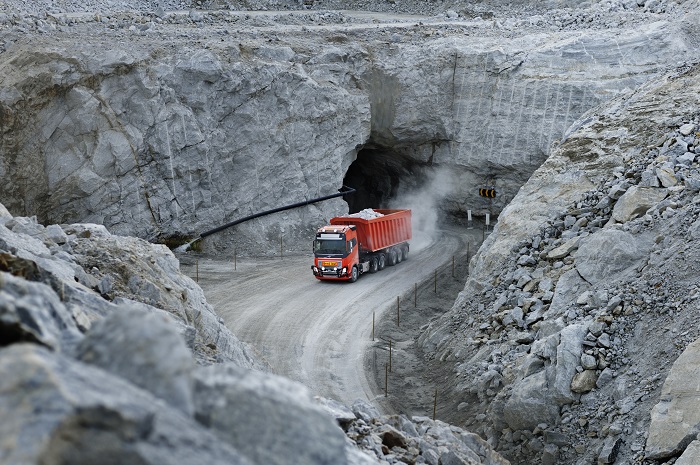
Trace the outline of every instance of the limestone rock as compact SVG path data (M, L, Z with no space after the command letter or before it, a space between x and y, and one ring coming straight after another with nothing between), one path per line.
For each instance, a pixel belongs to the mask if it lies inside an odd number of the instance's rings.
M683 125L679 128L679 132L684 136L687 136L691 134L694 130L695 129L695 125L691 123L688 123Z
M57 350L61 349L62 341L68 338L79 339L80 334L73 319L68 311L58 298L51 288L42 283L29 282L5 272L0 272L0 331L3 335L2 340L2 346L24 341L39 343L49 348Z
M576 269L583 279L592 284L619 279L626 271L631 269L647 258L652 244L650 240L642 235L633 235L624 231L606 228L588 237L582 241L575 255L576 263Z
M344 429L346 429L350 423L354 422L357 418L355 414L346 406L334 400L318 397L315 399L320 406L330 415L335 418L339 425Z
M191 416L194 410L192 396L192 386L191 373L194 367L194 362L191 353L173 324L162 314L148 313L132 307L120 307L112 314L93 325L77 348L77 358L82 361L99 367L131 382L167 402L174 407Z
M211 429L221 438L256 463L276 464L283 465L289 463L289 458L293 456L295 462L313 465L346 464L347 460L345 453L345 436L332 417L315 404L305 387L283 378L237 367L229 364L198 369L195 373L195 407L197 420Z
M559 415L559 406L553 402L547 391L547 379L544 371L540 371L527 377L515 384L512 394L503 407L504 420L512 430L531 430L541 423L554 424Z
M689 445L675 463L675 465L694 465L700 462L700 440L695 440Z
M0 350L0 410L4 419L0 424L0 455L5 463L41 463L50 458L51 463L76 465L102 463L106 460L116 463L170 464L195 463L248 465L252 463L196 423L139 388L102 370L70 360L33 344L16 344Z
M697 384L696 380L700 377L700 340L697 340L688 346L674 363L664 383L658 404L653 408L646 447L646 458L653 460L657 460L673 456L686 448L697 436L700 431L700 393L696 388Z
M552 250L548 253L547 258L551 260L556 260L561 259L567 256L578 247L581 238L576 237L571 239L570 239L563 244L556 248Z
M665 167L661 167L656 169L656 174L661 184L665 188L676 186L678 184L678 180L676 177L672 168Z
M571 303L575 301L576 297L588 290L590 286L578 271L577 269L573 269L563 274L557 282L550 307L545 313L545 317L550 318L556 318L563 314L566 309Z
M595 369L587 369L582 372L575 374L571 382L571 391L575 393L586 393L590 391L596 387L597 375Z
M662 188L642 187L632 186L617 202L613 210L612 218L617 222L624 223L637 216L643 215L648 210L655 205L663 200L668 194L667 190Z
M599 455L598 460L598 465L605 465L615 463L617 456L619 450L622 444L622 440L618 437L610 437L607 438Z

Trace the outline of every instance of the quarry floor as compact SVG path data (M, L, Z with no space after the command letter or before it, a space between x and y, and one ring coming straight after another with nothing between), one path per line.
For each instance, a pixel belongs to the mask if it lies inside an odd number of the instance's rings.
M419 364L413 343L421 327L450 308L458 292L463 288L467 273L467 255L473 256L484 236L483 227L476 225L473 229L462 227L448 227L431 236L418 233L414 235L408 260L374 274L363 275L356 283L319 281L311 273L312 254L285 254L274 257L241 257L237 255L211 257L191 252L180 256L182 270L200 284L208 301L236 336L253 347L260 358L269 364L273 373L285 376L306 385L313 394L337 400L348 405L359 399L368 400L385 413L402 413L432 416L434 390L439 387L431 377L431 370ZM385 390L389 339L392 339L392 371L389 375L389 396ZM397 322L397 297L399 310Z

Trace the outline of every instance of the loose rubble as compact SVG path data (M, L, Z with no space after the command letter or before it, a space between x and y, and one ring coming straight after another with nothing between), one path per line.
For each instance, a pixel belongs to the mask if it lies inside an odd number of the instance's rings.
M506 465L510 463L497 453L477 435L438 420L418 416L409 418L404 415L381 415L372 405L360 400L354 403L351 409L326 399L318 399L319 403L334 416L345 431L350 440L369 456L383 464L426 464L430 465L449 464L463 464Z
M683 116L659 138L643 146L632 146L622 137L623 153L607 152L585 176L598 182L586 190L579 188L568 207L538 224L537 232L518 241L496 259L489 257L490 249L506 236L499 236L500 222L515 226L518 220L507 211L471 266L481 266L490 258L499 262L494 278L468 284L449 316L422 335L421 342L433 357L456 361L456 392L465 426L482 435L514 463L655 463L681 455L697 434L694 417L698 412L682 401L692 367L700 330L693 322L700 290L700 250L694 240L700 224L700 114L691 101L687 104L696 111ZM676 76L696 85L697 67ZM513 211L533 209L524 197L514 201ZM444 335L444 328L449 327L456 338L432 343ZM686 347L689 353L678 359L669 376L671 365ZM586 151L573 155L586 164ZM688 422L672 422L681 414Z

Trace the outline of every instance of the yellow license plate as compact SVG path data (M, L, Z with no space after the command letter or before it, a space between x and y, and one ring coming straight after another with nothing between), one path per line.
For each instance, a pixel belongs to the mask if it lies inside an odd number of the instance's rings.
M337 266L337 262L333 262L326 261L322 262L322 266Z

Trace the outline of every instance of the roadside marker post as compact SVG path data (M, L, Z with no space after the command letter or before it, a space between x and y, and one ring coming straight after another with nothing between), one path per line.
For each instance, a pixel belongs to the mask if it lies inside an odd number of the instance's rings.
M388 397L388 364L385 364L385 397Z
M437 387L435 390L434 396L433 415L433 421L435 421L436 417L437 398Z
M392 369L392 341L393 340L389 339L389 370L391 373Z
M472 211L471 210L467 210L467 229L473 229L472 215Z
M400 326L400 298L401 297L397 296L397 326L401 327Z
M199 261L197 257L196 262L196 282L200 281L199 280Z

